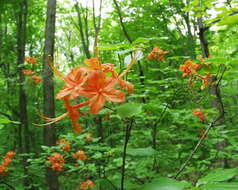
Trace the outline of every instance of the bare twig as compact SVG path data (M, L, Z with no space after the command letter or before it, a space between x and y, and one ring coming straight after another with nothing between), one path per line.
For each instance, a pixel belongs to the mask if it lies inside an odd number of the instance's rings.
M131 119L126 121L127 123L126 122L125 135L125 139L122 158L121 174L121 189L119 190L124 190L124 186L125 172L126 156L127 147L129 140L131 132L132 127L134 120L132 117Z

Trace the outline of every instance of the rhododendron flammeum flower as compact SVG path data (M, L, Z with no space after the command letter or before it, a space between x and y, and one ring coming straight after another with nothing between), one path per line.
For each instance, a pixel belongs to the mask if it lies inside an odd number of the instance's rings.
M199 75L199 78L201 78L203 82L202 87L201 85L201 90L205 89L208 84L209 84L209 80L211 76L211 74L209 73L205 76Z
M25 60L30 63L34 65L35 63L36 65L37 59L38 58L31 57L26 57Z
M88 105L90 113L97 114L105 105L106 101L113 102L117 102L121 103L125 101L125 93L121 91L116 89L118 83L121 89L127 88L129 94L133 92L133 85L127 81L121 79L130 69L134 63L131 64L122 74L118 75L115 70L113 64L101 64L97 58L92 58L84 61L87 66L80 66L72 69L69 74L65 76L60 73L56 68L52 67L56 75L65 82L63 89L57 94L56 99L63 99L67 113L64 114L56 118L44 118L49 122L42 125L48 125L58 121L63 118L67 116L69 117L72 123L75 132L81 132L81 127L78 121L80 114L79 109L84 106ZM71 105L70 100L75 99L79 96L89 98L89 100L76 105ZM111 75L107 75L107 73L111 73Z
M168 53L167 52L160 49L161 48L156 47L154 48L153 49L149 54L148 57L150 59L159 60L163 60L164 58L164 54Z
M205 121L205 117L203 111L202 111L198 109L197 110L193 110L192 112L194 116L199 118L199 119L203 121L204 119Z
M94 188L94 186L95 186L91 180L88 180L86 181L82 183L81 182L80 190L88 190L92 188Z
M0 175L7 175L7 170L9 166L12 161L12 160L16 153L14 152L8 152L4 157L2 162L0 166Z
M84 161L88 160L87 156L85 155L84 151L79 150L78 152L77 150L77 152L73 154L73 158L75 158L75 159Z
M25 75L31 75L35 73L31 70L29 69L23 69L21 72Z
M30 78L37 84L40 83L42 80L40 76L34 75Z
M200 67L200 64L192 63L192 61L190 60L188 60L184 63L185 64L180 66L180 70L184 71L183 72L183 77L185 77L189 75L196 74L196 70Z
M63 170L64 168L64 163L65 163L64 159L62 155L58 153L54 153L52 156L48 157L48 159L51 163L51 164L50 168L57 172L59 172Z
M67 96L68 96L69 94L70 98L75 98L79 96L77 92L77 90L79 90L81 85L85 82L86 78L85 76L86 72L86 68L84 67L76 67L75 69L74 67L66 77L61 77L61 79L63 79L65 83L64 88L57 94L56 98L58 99L62 99Z
M94 114L96 114L101 110L99 109L103 108L106 101L117 102L124 102L125 100L125 96L124 92L115 89L115 85L116 86L118 81L111 77L106 77L106 73L99 71L92 71L90 73L86 84L82 86L82 89L78 91L79 95L84 97L91 98L89 101L90 112Z
M69 152L71 148L70 143L65 139L60 139L60 140L56 142L56 144L61 145L63 150L67 152Z

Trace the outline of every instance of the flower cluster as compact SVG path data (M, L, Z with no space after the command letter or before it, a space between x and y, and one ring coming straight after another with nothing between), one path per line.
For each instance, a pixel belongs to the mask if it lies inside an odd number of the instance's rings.
M201 79L202 79L202 83L201 90L205 89L208 84L209 84L209 80L212 74L208 73L204 76L201 75L196 72L204 65L207 66L209 66L210 63L209 62L205 63L204 60L205 59L200 59L201 64L194 63L190 60L184 61L186 62L182 65L180 65L180 70L184 71L183 72L183 77L189 77L189 85L192 89L194 87L193 80L193 79L197 77Z
M85 161L89 159L88 158L85 154L84 151L80 150L77 151L77 152L73 154L73 158L77 160Z
M205 117L203 111L202 111L198 109L197 110L193 110L192 112L194 116L199 118L201 121L205 120Z
M7 170L9 166L12 161L12 160L14 157L16 153L14 152L8 152L4 157L1 165L0 166L0 175L7 175Z
M61 146L64 151L69 152L70 152L71 148L69 141L68 141L65 139L61 139L57 141L56 144Z
M31 80L36 84L40 83L42 81L41 77L37 75L33 75L35 72L30 69L22 69L21 72L25 75L31 76L29 79ZM30 64L35 65L37 61L37 58L30 57L26 57L25 59L27 63L32 63Z
M148 58L149 59L155 60L159 60L160 61L164 59L164 54L168 53L167 52L162 50L158 47L157 47L153 48L153 50L149 53Z
M62 155L58 153L54 153L49 157L48 158L49 162L50 160L50 168L57 172L59 172L63 170L64 169L64 165L65 163L64 159Z
M128 93L133 93L133 85L127 81L121 79L129 70L129 68L127 69L119 75L115 70L113 64L101 64L97 58L86 59L85 62L86 66L79 66L73 69L65 76L60 73L55 67L53 72L64 81L64 86L62 90L58 93L56 98L64 101L64 104L67 111L66 113L56 118L46 118L47 124L51 124L58 121L64 117L68 116L71 121L75 133L80 133L82 128L78 121L81 115L79 109L85 106L89 106L89 113L93 114L97 114L104 106L106 102L116 102L121 103L125 101L125 93L122 91L120 89L127 89ZM85 101L76 105L72 105L71 100L74 100L79 97L84 97L89 99ZM119 90L116 86L119 85Z
M94 188L95 185L94 184L91 180L86 180L86 181L81 183L80 188L80 190L88 190Z
M33 64L34 65L35 65L37 61L37 58L31 57L27 57L25 58L26 62Z

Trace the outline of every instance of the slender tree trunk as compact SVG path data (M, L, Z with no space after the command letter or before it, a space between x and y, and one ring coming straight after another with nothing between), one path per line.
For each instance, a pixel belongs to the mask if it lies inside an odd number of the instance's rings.
M85 39L85 36L83 28L82 15L82 13L79 6L78 2L76 0L75 6L76 12L77 10L78 17L78 21L80 34L83 47L83 49L87 58L90 58L91 57L89 49L89 45L88 47L87 42L89 40Z
M44 53L43 76L43 93L44 101L43 99L44 115L47 117L55 117L55 109L54 94L54 90L53 73L50 67L51 64L53 64L54 52L55 31L56 9L56 0L48 0L47 3L47 15L45 31L45 42ZM44 144L47 146L51 146L55 144L56 140L56 135L55 126L51 125L44 128ZM58 190L59 188L58 178L55 172L48 168L46 170L46 180L48 185L48 189L51 190Z
M30 135L28 126L28 122L27 101L27 96L24 88L24 84L25 78L22 72L22 70L24 66L25 52L26 37L27 11L27 0L21 0L19 3L19 12L17 16L17 63L18 67L19 83L19 108L20 124L19 131L20 151L23 153L29 153L30 151L30 144L29 137ZM28 176L28 172L27 168L28 164L26 161L27 159L25 156L22 161L25 176ZM30 184L29 178L25 177L23 181L25 188L27 189Z
M216 76L212 76L210 80L209 93L216 98L213 98L211 102L213 107L218 110L220 118L219 123L223 123L224 121L224 108L223 103L221 97L219 86L217 84L217 80ZM199 18L198 20L199 30L199 35L200 43L202 51L203 57L208 58L210 54L209 53L208 43L206 39L205 33L208 29L208 28L204 26L202 19L203 18Z

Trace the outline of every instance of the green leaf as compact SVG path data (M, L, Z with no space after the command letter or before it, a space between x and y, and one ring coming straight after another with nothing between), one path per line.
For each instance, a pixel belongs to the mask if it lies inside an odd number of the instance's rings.
M131 117L139 114L142 112L142 106L140 104L132 103L128 103L124 104L120 106L117 107L117 112L121 118Z
M220 21L219 24L220 25L233 25L238 23L238 15L234 15L230 16L227 16Z
M216 63L220 64L224 64L228 61L227 58L223 57L215 57L211 58L208 58L204 60L207 62Z
M238 183L236 182L232 182L234 183L215 183L207 184L201 187L201 190L237 190L238 188Z
M0 119L0 124L7 124L11 123L15 124L19 124L21 122L15 121L14 121L7 119Z
M198 180L197 185L198 186L204 184L206 184L212 182L216 182L225 181L230 179L234 177L237 173L237 168L229 169L223 169L219 168L219 169L214 170L209 173L209 174L202 178Z
M158 178L150 183L151 184L147 184L143 186L142 186L141 190L186 190L184 189L188 187L191 185L187 182L183 182L177 181L176 180L164 177L160 177Z
M101 50L113 50L126 49L130 48L130 44L110 44L106 45L103 45L98 48Z
M11 123L11 120L5 119L0 119L0 124L7 124Z
M146 147L148 148L129 148L127 152L128 155L135 156L143 156L141 157L146 156L152 156L156 154L157 152L157 151L150 147Z

